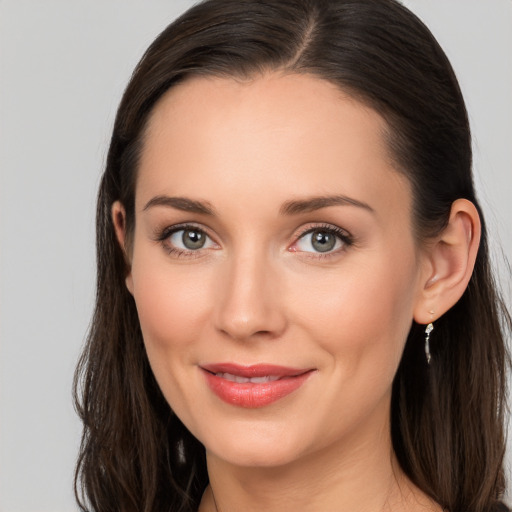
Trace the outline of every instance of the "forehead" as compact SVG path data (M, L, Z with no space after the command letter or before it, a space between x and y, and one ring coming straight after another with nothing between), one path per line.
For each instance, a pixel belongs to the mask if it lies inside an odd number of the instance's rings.
M349 194L366 202L372 200L392 206L400 192L404 208L409 209L410 192L406 178L394 170L385 140L386 122L377 112L354 99L329 82L309 75L287 75L275 73L244 81L227 78L195 77L175 87L166 93L156 106L149 120L140 165L136 196L139 204L156 194L189 195L206 200L214 192L218 201L239 199L242 206L257 198L275 199L276 203L298 196L340 193Z

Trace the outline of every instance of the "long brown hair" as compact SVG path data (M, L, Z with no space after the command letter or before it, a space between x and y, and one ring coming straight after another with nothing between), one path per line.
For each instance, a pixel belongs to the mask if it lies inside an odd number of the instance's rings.
M347 93L378 111L388 123L387 139L398 168L412 183L414 202L414 225L418 244L445 227L453 200L464 197L478 206L472 180L471 140L467 113L457 80L445 54L424 24L395 0L207 0L191 9L162 32L146 52L134 72L119 107L98 198L97 217L97 287L96 306L86 346L75 374L75 401L84 429L75 482L78 501L83 510L137 512L194 511L208 482L204 447L190 434L165 401L152 374L144 348L134 300L125 287L126 261L115 237L111 214L112 203L119 199L125 207L127 236L133 231L135 186L138 161L148 116L163 94L183 79L199 75L250 77L269 69L311 74L337 85ZM450 512L489 512L495 508L504 490L504 426L507 355L504 337L511 327L511 319L498 295L489 264L485 225L475 267L469 286L460 301L438 321L432 340L433 363L428 367L423 354L423 327L413 324L393 386L391 414L392 444L403 470L415 484Z

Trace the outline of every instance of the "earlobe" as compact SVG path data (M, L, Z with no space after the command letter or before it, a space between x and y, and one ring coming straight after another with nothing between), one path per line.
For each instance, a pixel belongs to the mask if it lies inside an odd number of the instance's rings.
M133 296L133 282L131 270L131 263L127 253L126 242L126 213L124 207L120 201L115 201L112 206L111 211L112 219L115 231L116 237L124 255L127 270L126 275L126 280L125 280L127 288Z
M415 307L414 318L417 323L427 324L433 320L431 311L435 311L435 320L441 316L447 311L460 299L467 287L473 271L480 241L481 225L477 210L473 203L465 199L458 199L452 204L449 221L442 233L438 236L427 250L428 272L423 281L419 299Z

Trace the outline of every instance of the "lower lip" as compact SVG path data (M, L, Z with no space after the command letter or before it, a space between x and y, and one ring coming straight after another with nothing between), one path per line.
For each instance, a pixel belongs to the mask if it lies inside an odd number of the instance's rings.
M202 371L205 375L207 383L211 390L223 401L235 406L247 408L259 408L273 403L287 396L302 386L312 373L312 370L297 376L284 377L278 380L261 383L239 383L228 380L206 371Z

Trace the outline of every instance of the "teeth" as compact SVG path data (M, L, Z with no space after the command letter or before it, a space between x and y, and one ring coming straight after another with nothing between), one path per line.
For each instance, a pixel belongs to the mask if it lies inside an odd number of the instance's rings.
M217 376L233 382L240 383L256 383L254 384L269 382L278 380L280 378L277 376L269 376L255 377L249 378L231 374L227 373L216 373Z
M273 381L278 380L278 377L276 376L265 376L263 377L258 377L252 378L251 377L250 382L257 383L261 383Z

